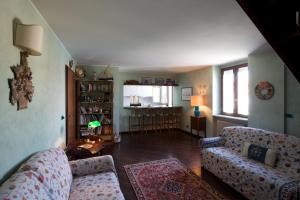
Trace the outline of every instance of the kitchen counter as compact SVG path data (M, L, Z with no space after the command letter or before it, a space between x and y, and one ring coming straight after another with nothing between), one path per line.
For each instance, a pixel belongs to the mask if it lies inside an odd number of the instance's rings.
M183 106L149 106L151 107L147 106L127 106L122 108L127 109L145 109L145 108L149 109L154 108L152 109L159 108L180 108Z

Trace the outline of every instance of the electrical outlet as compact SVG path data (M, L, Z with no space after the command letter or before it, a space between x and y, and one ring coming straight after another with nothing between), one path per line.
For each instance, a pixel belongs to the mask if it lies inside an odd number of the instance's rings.
M285 116L287 118L294 118L294 115L290 113L286 113Z

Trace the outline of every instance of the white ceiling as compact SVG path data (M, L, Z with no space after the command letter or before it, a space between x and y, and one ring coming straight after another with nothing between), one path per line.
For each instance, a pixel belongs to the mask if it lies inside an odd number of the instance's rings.
M250 20L239 6L235 0L31 0L35 5L78 63L85 65L106 65L119 66L121 70L154 70L182 72L208 65L225 63L243 58L260 46L264 44L265 40Z

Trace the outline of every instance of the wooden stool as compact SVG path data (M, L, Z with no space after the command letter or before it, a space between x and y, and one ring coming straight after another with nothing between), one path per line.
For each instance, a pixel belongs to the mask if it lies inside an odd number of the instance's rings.
M181 125L182 110L182 109L181 107L177 107L175 108L174 109L174 115L175 119L174 126L175 129L180 129Z
M130 134L131 132L132 134L135 128L138 131L143 132L144 128L143 123L143 118L142 109L138 108L134 108L131 112L130 116L129 117L129 123L128 125Z
M160 108L156 108L153 110L154 118L154 126L156 131L160 131L161 132L163 128L163 116L162 109Z
M154 123L155 113L153 109L154 108L144 108L143 111L143 125L144 129L146 132L147 134L148 130L149 130L153 131L154 129Z
M176 109L174 108L169 108L169 113L168 124L170 129L172 130L176 128Z

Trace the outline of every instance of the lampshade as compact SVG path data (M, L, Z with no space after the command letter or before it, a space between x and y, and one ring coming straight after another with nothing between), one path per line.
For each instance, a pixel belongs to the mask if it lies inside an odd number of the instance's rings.
M100 122L96 120L97 121L92 121L88 123L88 128L95 128L101 126L101 123Z
M16 30L16 32L15 45L23 49L29 53L31 55L36 56L40 56L42 53L43 30L43 28L41 26L37 25L30 25L18 24Z
M197 95L195 96L191 96L191 106L200 106L204 104L204 100L202 95Z

